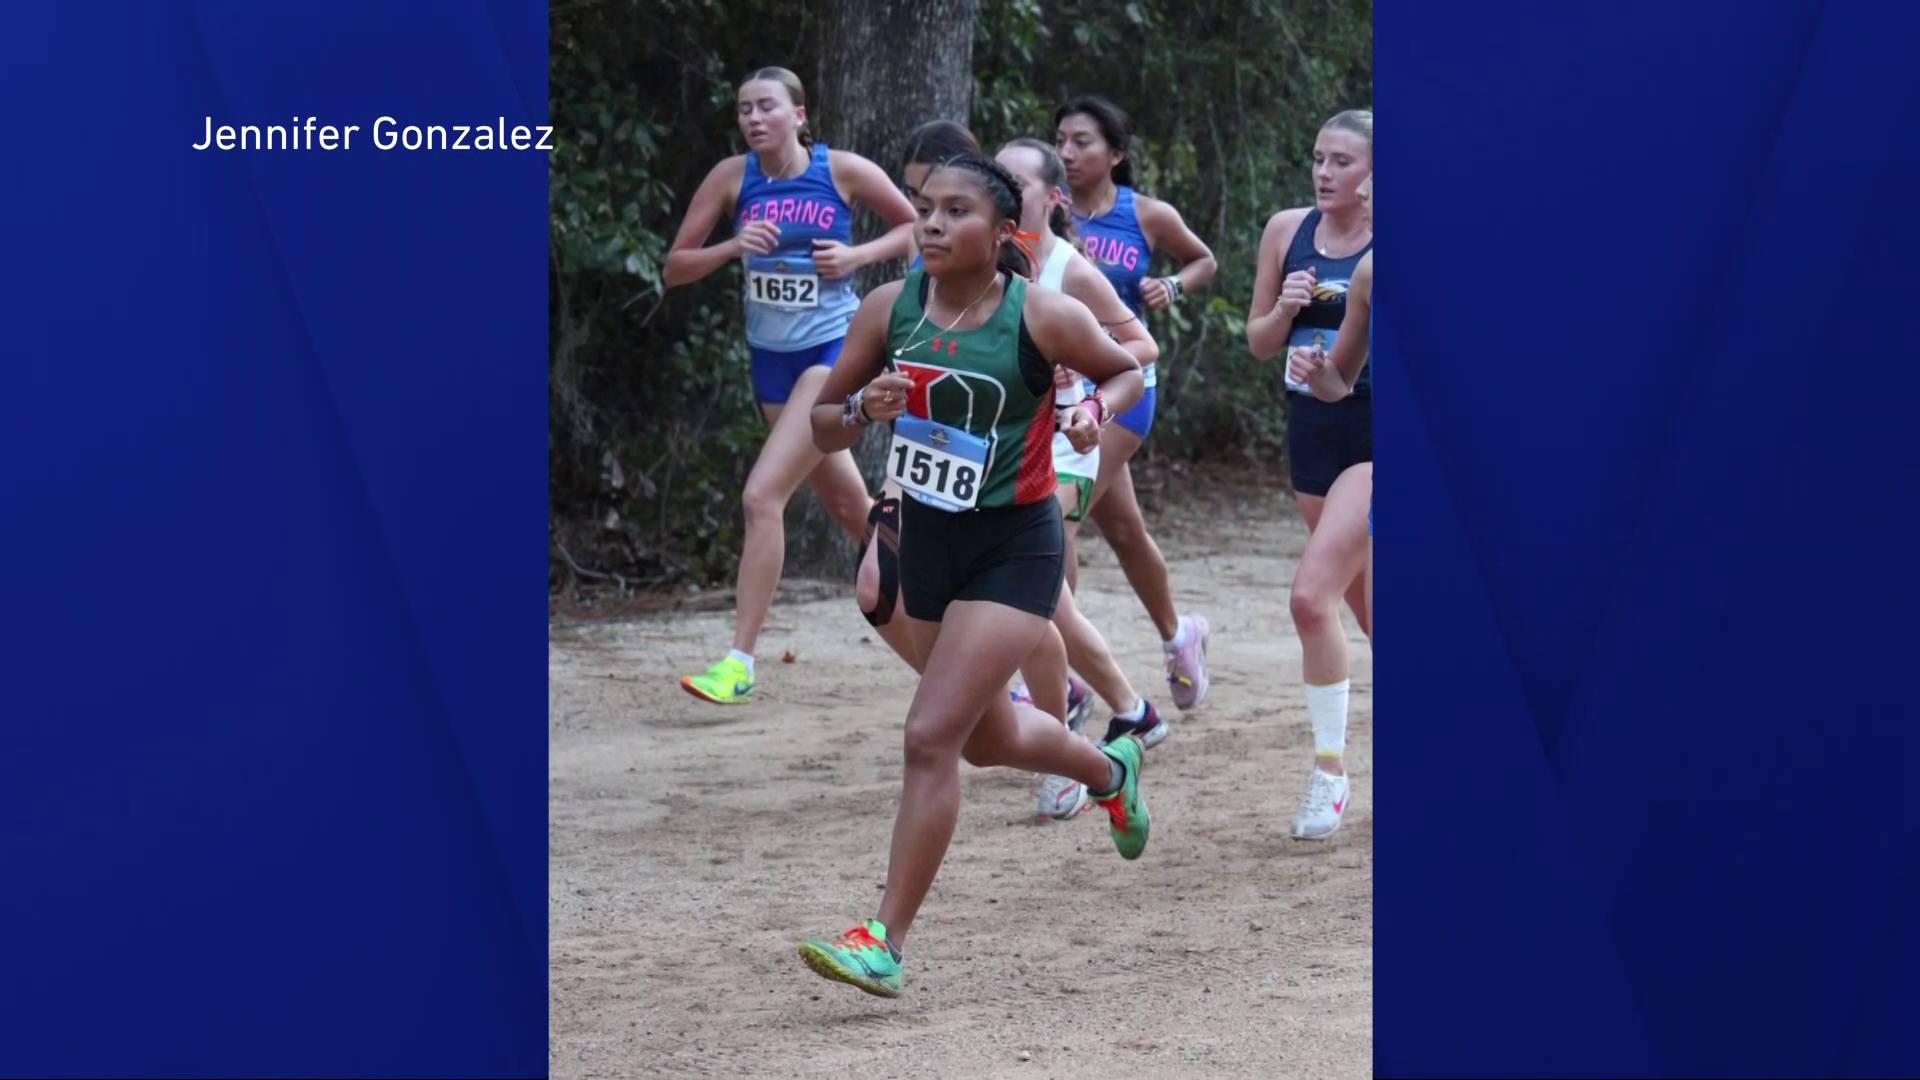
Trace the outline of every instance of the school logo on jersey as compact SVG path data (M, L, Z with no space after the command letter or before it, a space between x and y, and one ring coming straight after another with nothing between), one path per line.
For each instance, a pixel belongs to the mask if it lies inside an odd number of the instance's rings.
M1350 284L1349 279L1317 281L1312 291L1313 301L1317 303L1338 303L1344 300L1349 290Z
M897 362L901 373L913 380L914 385L908 392L907 411L909 415L966 430L989 431L998 426L1007 401L1006 389L998 379L975 372L957 370L934 364L902 361ZM928 348L958 354L958 341L933 339Z

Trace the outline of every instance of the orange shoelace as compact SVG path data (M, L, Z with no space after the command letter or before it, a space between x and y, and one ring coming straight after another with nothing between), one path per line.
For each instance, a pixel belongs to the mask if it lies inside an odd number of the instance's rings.
M848 930L843 936L842 943L844 947L857 949L886 948L885 944L872 936L864 925L860 925Z

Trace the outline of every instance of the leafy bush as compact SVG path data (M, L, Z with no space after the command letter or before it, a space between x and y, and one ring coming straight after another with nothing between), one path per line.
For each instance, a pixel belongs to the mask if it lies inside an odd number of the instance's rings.
M817 26L805 7L754 0L556 0L551 13L551 108L558 135L551 161L551 521L555 587L582 573L640 584L731 581L741 538L740 491L767 430L752 397L737 275L721 271L695 286L665 292L661 278L667 249L693 192L715 162L744 149L731 117L736 82L754 66L789 66L813 87ZM1320 124L1342 108L1371 107L1372 0L1195 0L1191 3L985 0L975 35L972 128L990 151L1016 135L1050 138L1052 108L1082 90L1104 93L1128 110L1136 127L1135 163L1139 189L1174 204L1220 262L1215 282L1149 323L1161 348L1158 418L1144 458L1280 461L1287 413L1276 369L1249 356L1243 333L1261 232L1272 212L1310 200L1310 150Z

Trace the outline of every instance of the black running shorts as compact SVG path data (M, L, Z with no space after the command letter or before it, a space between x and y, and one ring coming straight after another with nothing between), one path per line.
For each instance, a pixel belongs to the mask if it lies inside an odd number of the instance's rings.
M949 604L956 600L992 602L1051 619L1064 581L1065 559L1064 530L1059 502L1050 491L1043 501L1025 506L950 513L929 507L908 496L901 498L900 560L901 591L908 617L925 621L941 621Z
M1336 403L1326 403L1307 393L1289 393L1290 408L1286 436L1291 485L1297 494L1325 497L1336 479L1351 466L1373 461L1371 395L1351 396Z

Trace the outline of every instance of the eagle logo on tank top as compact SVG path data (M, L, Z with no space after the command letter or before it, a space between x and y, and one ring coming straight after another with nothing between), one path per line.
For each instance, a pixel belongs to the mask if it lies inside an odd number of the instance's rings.
M1350 280L1326 280L1317 282L1312 291L1312 297L1315 303L1339 303L1343 301L1349 289Z

